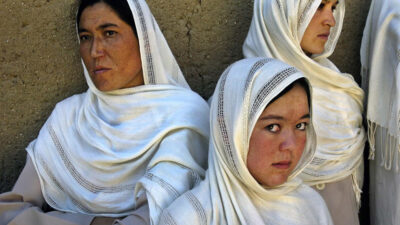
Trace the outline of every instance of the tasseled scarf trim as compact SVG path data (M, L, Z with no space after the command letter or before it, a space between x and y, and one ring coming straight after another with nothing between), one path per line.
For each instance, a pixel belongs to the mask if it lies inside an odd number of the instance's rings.
M368 120L368 138L370 145L369 160L375 160L376 153L378 156L378 164L387 170L391 170L394 166L395 171L399 173L399 166L400 162L399 157L400 145L398 136L391 135L387 128L383 127L376 123ZM376 150L377 145L378 143L381 149ZM381 135L378 138L377 135ZM379 141L379 143L376 142Z

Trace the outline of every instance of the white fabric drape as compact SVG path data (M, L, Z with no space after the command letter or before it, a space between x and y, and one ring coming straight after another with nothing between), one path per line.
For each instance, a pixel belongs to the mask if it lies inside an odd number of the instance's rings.
M246 165L250 136L257 120L270 101L289 85L304 76L297 70L277 60L266 58L253 58L242 60L230 66L222 75L215 90L211 104L211 135L209 147L209 168L206 173L206 179L198 186L182 195L170 206L164 210L160 219L160 224L186 224L191 225L204 224L227 224L231 225L240 224L286 224L313 224L317 225L332 224L329 213L322 198L311 188L303 184L297 176L311 160L315 151L315 134L311 122L307 130L307 142L302 157L286 183L274 188L266 188L260 185L252 176L248 170Z
M393 166L396 171L399 172L400 130L400 1L386 0L384 1L372 1L369 14L367 20L362 42L361 53L363 87L368 91L367 106L367 114L370 148L370 158L375 159L375 150L377 153L378 163L386 169L391 170ZM385 138L379 138L384 142L379 144L383 148L376 151L376 130L382 129L381 135Z
M207 103L199 96L190 90L157 24L144 0L128 0L135 22L139 40L145 85L108 92L101 92L95 87L84 65L84 72L89 88L86 93L73 96L57 104L51 115L41 130L38 138L29 145L27 150L39 175L43 195L47 203L56 209L62 211L116 217L128 215L147 199L150 209L151 220L156 222L160 210L182 193L190 188L203 176L206 162L209 131L209 109Z
M279 59L299 69L310 81L313 87L313 119L317 135L317 149L314 159L302 174L302 179L310 185L315 185L338 181L353 174L355 192L359 203L363 174L362 158L365 141L365 132L362 126L362 110L363 92L350 74L341 73L327 57L331 55L335 47L342 28L345 9L345 0L340 0L334 13L337 25L331 29L329 38L325 46L325 50L322 54L309 57L303 52L300 45L304 32L320 4L322 0L255 0L253 17L248 35L243 46L244 57L270 57Z
M368 136L370 144L370 213L371 224L378 225L398 225L400 220L400 178L399 167L400 161L399 157L400 145L400 65L400 1L396 0L372 0L363 36L361 50L362 75L363 87L367 94L366 102L367 106L366 116L368 123Z

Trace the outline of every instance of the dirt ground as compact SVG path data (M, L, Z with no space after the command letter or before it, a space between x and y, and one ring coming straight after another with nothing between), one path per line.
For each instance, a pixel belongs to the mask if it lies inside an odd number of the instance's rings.
M25 147L37 136L40 129L56 103L69 96L85 91L87 87L83 77L75 29L76 0L0 0L0 96L0 193L10 190L24 164L26 156ZM211 95L221 72L230 64L242 57L241 47L248 30L252 15L252 0L148 0L149 5L192 88L206 98ZM359 69L360 71L359 54L363 28L369 7L370 0L352 0L346 2L346 16L342 36L334 54L331 58L340 70L353 74L356 80L360 82Z

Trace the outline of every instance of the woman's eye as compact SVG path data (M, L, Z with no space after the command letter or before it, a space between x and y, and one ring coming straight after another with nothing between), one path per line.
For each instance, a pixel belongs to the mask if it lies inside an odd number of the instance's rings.
M274 133L279 131L280 127L279 129L279 125L275 124L271 124L271 125L266 126L266 129L271 132L275 132Z
M321 10L325 7L325 3L321 3L318 8L320 10Z
M296 125L297 130L298 129L301 130L305 130L307 126L307 123L305 122L303 122Z
M118 32L112 31L106 31L105 34L107 36L112 36L116 34Z
M89 40L89 36L87 35L81 35L80 38L81 41L84 41Z

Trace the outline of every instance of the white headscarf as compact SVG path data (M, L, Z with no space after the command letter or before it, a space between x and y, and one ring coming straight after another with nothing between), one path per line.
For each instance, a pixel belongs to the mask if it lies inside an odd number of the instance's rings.
M365 143L365 132L362 125L362 109L363 92L350 74L341 73L327 57L331 55L335 47L342 28L345 9L345 0L340 0L334 13L336 21L336 26L332 28L323 53L319 55L314 55L310 58L303 51L300 45L304 33L322 0L254 0L254 14L248 35L243 46L244 57L270 57L279 59L299 69L310 81L313 87L313 118L317 135L317 149L314 159L301 175L304 181L310 185L315 185L338 181L352 174L354 191L359 202L363 175L362 157Z
M43 195L47 203L56 210L114 217L128 215L147 198L149 204L151 220L157 220L158 212L183 192L191 188L203 175L206 162L209 131L209 109L207 103L199 96L190 90L157 24L144 0L128 0L135 22L139 40L145 85L102 93L95 87L84 65L84 72L89 88L86 93L73 96L57 104L51 115L41 130L38 138L29 145L27 150L39 175Z
M307 129L307 140L303 154L298 164L289 177L287 182L274 188L265 188L256 181L250 173L246 165L250 138L254 127L259 117L271 100L296 80L304 77L298 70L277 60L266 58L253 58L239 61L228 68L221 77L214 93L211 105L211 132L209 156L209 168L206 174L206 179L197 187L178 198L173 204L163 211L159 224L186 224L190 225L223 224L235 225L240 224L275 224L320 225L333 224L324 202L317 192L305 185L296 177L311 160L315 151L315 133L311 122Z
M377 130L381 130L383 143L379 145L384 147L379 151L378 159L379 164L388 170L392 169L392 163L396 171L399 171L400 157L399 159L400 143L400 1L396 0L391 0L379 1L373 0L367 20L362 42L361 53L363 88L368 92L367 105L368 134L370 145L370 159L374 159L375 155L375 137Z

